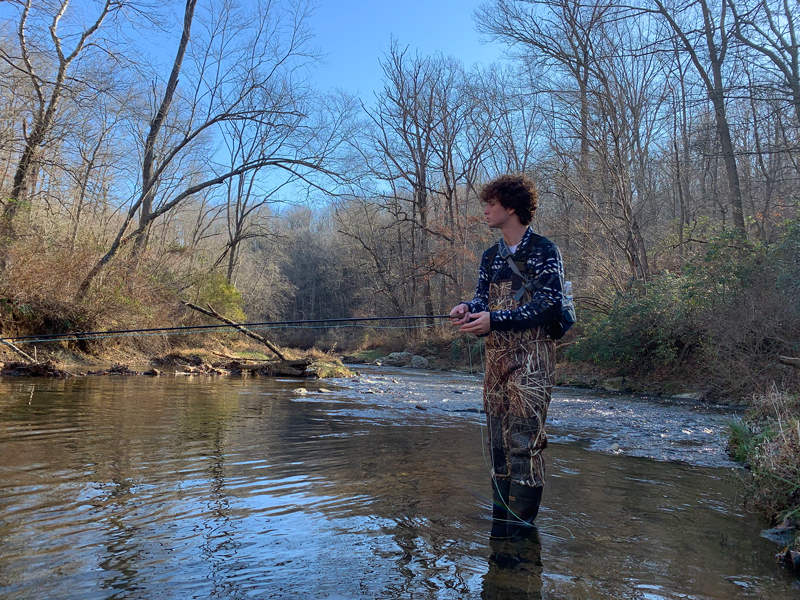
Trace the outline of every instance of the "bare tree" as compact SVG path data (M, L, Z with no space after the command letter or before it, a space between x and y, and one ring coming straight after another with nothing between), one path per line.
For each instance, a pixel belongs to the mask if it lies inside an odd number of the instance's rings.
M414 272L412 298L421 296L425 313L434 314L431 284L430 237L437 234L430 228L432 173L435 157L434 142L435 130L441 118L436 109L436 90L444 71L436 60L417 56L409 56L408 49L401 49L394 40L382 65L385 79L384 89L378 94L376 108L366 111L374 127L369 142L371 146L370 160L373 175L388 184L390 191L386 199L387 205L392 207L396 220L410 224L410 265Z
M492 75L474 71L467 73L459 62L452 59L444 59L438 62L441 73L435 86L434 112L438 117L432 135L431 188L432 207L430 227L444 234L432 237L430 268L438 277L440 289L439 300L442 309L464 296L466 288L471 286L474 271L468 246L469 235L473 226L469 212L477 206L477 188L495 151L494 147L501 117L505 107L493 88L488 87L490 81L494 83Z
M731 10L734 21L734 34L736 39L767 60L777 72L782 85L777 87L787 89L796 121L800 126L800 39L800 16L796 4L785 0L727 0L727 5Z
M74 68L84 54L92 48L91 39L96 36L103 23L126 5L123 0L106 0L100 3L96 15L84 29L66 35L62 32L61 23L69 8L69 0L64 0L36 7L31 0L21 0L15 3L20 7L17 29L19 55L14 56L5 48L0 48L0 59L25 75L34 92L24 129L22 148L17 164L9 197L4 207L0 228L5 245L16 236L13 221L22 203L27 202L29 193L37 174L37 155L45 143L55 121L63 100L75 78ZM29 34L29 25L32 18L47 21L48 36ZM65 47L65 39L72 42L72 48Z
M104 96L96 103L91 112L84 114L86 118L78 125L81 131L74 141L75 164L64 168L76 188L70 195L74 198L67 210L71 221L70 248L74 250L81 225L84 219L86 209L101 197L102 179L107 181L113 177L112 171L118 163L118 158L112 145L121 121L124 117L122 108L118 102L110 102Z
M641 47L644 36L637 23L616 20L606 24L597 40L598 55L594 58L589 89L591 126L588 132L588 139L597 167L593 174L603 184L597 198L585 197L584 201L591 209L604 234L605 241L623 252L633 278L646 281L650 275L648 252L643 223L649 208L655 200L655 190L649 174L656 168L651 158L655 151L664 117L662 112L667 86L658 57L651 53L639 54L632 50ZM575 190L580 194L587 194L581 190Z
M682 53L688 56L701 80L714 109L716 131L720 146L720 153L724 162L732 212L734 228L746 239L744 212L738 169L726 104L725 62L731 47L731 33L728 22L729 4L722 0L718 6L714 6L707 0L676 0L668 2L664 0L651 0L652 8L646 6L644 10L660 17L672 32Z
M262 169L253 169L229 179L223 185L226 195L224 205L227 241L221 254L215 263L215 267L227 258L227 279L230 284L234 282L234 272L239 260L240 247L246 240L258 237L267 237L273 234L267 226L269 215L265 208L278 200L274 197L280 189L292 182L292 178L283 180L273 187L265 187L259 180L259 175ZM228 132L224 140L231 154L231 164L252 160L253 156L257 156L266 142L258 133L265 125L257 122L252 125L256 132L250 132L246 123L231 122L227 128Z
M171 74L155 116L151 121L144 147L142 187L130 207L111 247L88 274L80 286L79 297L85 295L92 281L107 263L128 243L135 240L141 249L146 242L146 232L152 223L196 194L254 170L269 168L295 176L308 183L313 173L336 177L326 164L338 148L346 118L329 120L325 130L316 129L318 123L302 99L304 84L298 73L313 57L308 50L309 33L306 22L309 7L305 3L282 5L276 0L245 6L226 1L212 5L202 17L202 33L194 36L190 32L196 25L195 0L187 0L180 45L187 44L184 51L178 50ZM222 125L235 122L261 122L280 133L284 142L279 145L264 145L256 155L242 155L236 165L217 162L212 151L202 172L195 172L167 195L157 194L164 176L197 147L223 132ZM157 144L169 115L174 109L179 93L182 107L181 119L177 120L162 143ZM293 98L291 102L275 103L272 98L288 94ZM138 227L129 233L129 227L138 213ZM178 73L186 79L183 87L177 87ZM184 56L191 57L191 70L184 65Z
M169 113L176 92L185 54L190 40L197 0L186 0L181 35L172 68L157 110L149 124L149 129L144 144L144 149L142 163L142 193L139 199L140 211L139 223L141 231L136 238L136 245L140 250L147 244L147 232L153 210L153 202L161 172L157 173L155 151L161 130Z
M363 279L368 277L372 300L372 308L379 304L380 299L384 299L386 305L397 315L404 315L414 299L408 294L409 280L413 277L406 265L407 259L404 255L404 236L397 221L395 213L386 210L386 206L364 197L354 197L347 199L338 199L334 216L339 232L352 247L352 252L357 258L357 271ZM390 237L389 233L394 233L397 237Z
M608 0L598 0L586 3L569 0L496 0L480 7L475 14L479 30L511 45L525 62L528 75L535 74L535 91L549 93L552 100L562 99L551 118L553 123L559 122L559 114L580 124L576 135L574 126L569 127L572 140L577 139L579 146L575 167L583 194L576 197L580 200L585 196L591 198L592 178L590 173L589 110L589 89L596 52L595 43L601 26L616 4ZM584 234L581 244L586 247L590 245L587 235L593 229L591 208L584 206Z

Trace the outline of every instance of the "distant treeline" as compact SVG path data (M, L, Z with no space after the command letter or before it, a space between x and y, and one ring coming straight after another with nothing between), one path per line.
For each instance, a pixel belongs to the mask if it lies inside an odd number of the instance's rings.
M797 386L797 376L775 363L776 354L799 354L798 199L800 161L800 8L779 0L579 2L568 0L489 1L474 14L477 31L508 48L510 58L500 64L467 67L454 56L423 56L396 40L380 56L385 82L372 101L361 103L345 92L324 93L309 87L309 69L317 64L307 2L189 1L158 6L125 0L45 3L22 0L0 6L0 297L3 332L57 330L183 320L177 298L211 302L235 316L262 319L441 313L472 294L480 254L494 236L484 225L477 193L483 183L503 172L528 172L539 184L541 204L532 226L560 244L583 320L570 356L630 371L703 378L719 393L746 393L771 380ZM636 340L636 345L618 351L614 340ZM171 49L166 60L155 46Z

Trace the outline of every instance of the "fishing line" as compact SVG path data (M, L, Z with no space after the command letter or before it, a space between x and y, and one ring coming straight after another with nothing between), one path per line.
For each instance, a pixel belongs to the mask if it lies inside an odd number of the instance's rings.
M548 532L548 530L556 528L564 528L574 540L575 536L567 526L556 524L545 526L528 524L528 527L535 528L540 534L562 541L568 541L568 539ZM496 480L493 475L494 471L493 462L493 456L491 466L486 456L486 442L483 438L483 428L488 426L482 422L481 425L481 443L484 461L486 466L489 471L492 483L494 489L497 485ZM499 488L497 488L501 501L509 514L516 518L517 520L507 519L503 522L510 523L517 523L523 520L511 510L500 492ZM493 418L489 414L488 419Z
M415 329L436 326L432 324L396 326L364 325L360 323L367 322L398 320L442 319L449 318L449 315L417 315L411 316L369 317L303 320L239 323L235 325L227 324L200 325L101 331L79 332L59 334L48 334L36 336L22 336L3 338L8 341L15 342L38 343L53 341L69 341L112 338L117 337L146 337L152 335L178 335L211 331L234 329L238 327L246 327L252 330L260 330L284 328L329 329L335 328L354 327L381 329ZM331 325L321 325L326 323L331 323Z
M92 333L88 335L71 334L67 337L59 338L35 338L25 339L17 343L41 343L57 341L68 341L95 340L115 338L148 337L183 335L194 333L202 333L208 330L195 330L189 327L185 330L147 333L126 333L102 334ZM360 324L352 325L312 326L291 325L251 327L251 331L261 331L273 329L303 329L310 330L354 328L392 330L409 329L421 329L437 326L432 324L401 326L384 326ZM15 338L2 338L6 340Z

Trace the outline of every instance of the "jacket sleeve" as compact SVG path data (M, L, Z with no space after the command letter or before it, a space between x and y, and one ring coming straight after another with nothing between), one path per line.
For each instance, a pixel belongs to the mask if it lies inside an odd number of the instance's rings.
M563 276L563 264L558 247L554 244L550 244L531 253L526 264L526 273L532 273L537 281L541 283L543 287L535 291L528 302L513 310L504 310L492 311L490 315L491 330L497 331L522 330L545 325L558 315L561 309L562 286Z

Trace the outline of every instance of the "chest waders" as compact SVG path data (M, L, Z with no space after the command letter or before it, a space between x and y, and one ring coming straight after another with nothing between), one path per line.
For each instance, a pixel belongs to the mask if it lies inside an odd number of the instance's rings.
M542 452L547 446L545 423L555 377L555 342L547 336L541 328L535 327L521 331L491 331L486 339L486 361L483 400L489 434L488 443L492 460L493 504L493 522L491 537L496 538L510 537L520 529L531 524L538 513L544 484L545 466ZM500 280L489 283L489 310L512 310L530 301L533 292L527 290L518 301L514 299L519 287L514 280Z

